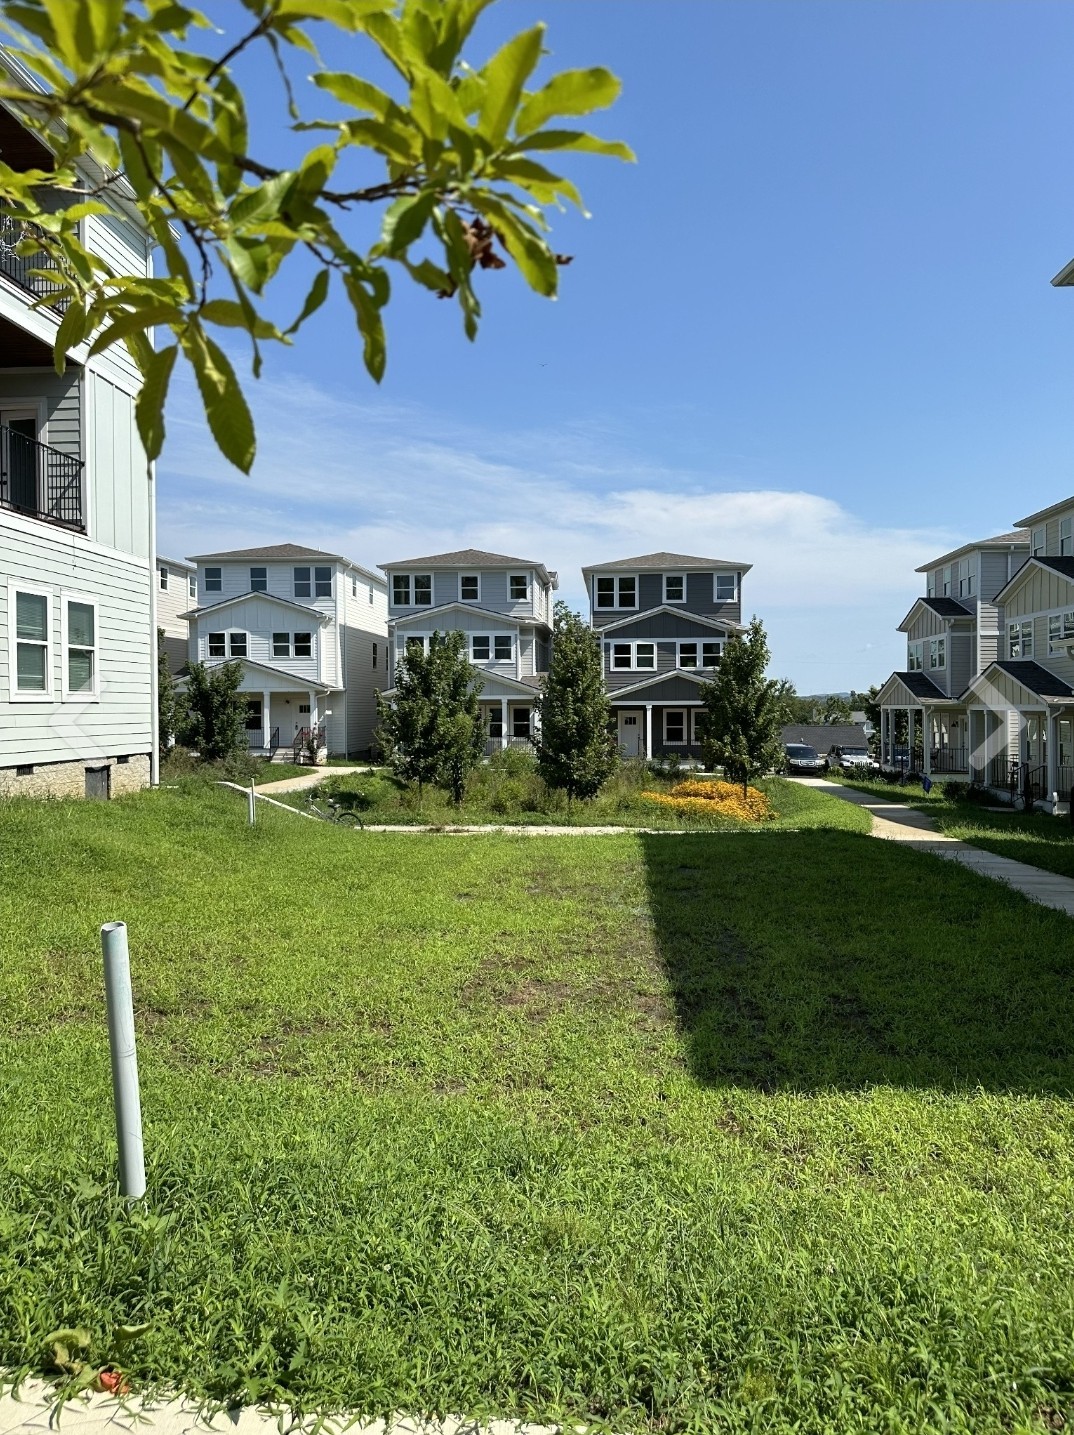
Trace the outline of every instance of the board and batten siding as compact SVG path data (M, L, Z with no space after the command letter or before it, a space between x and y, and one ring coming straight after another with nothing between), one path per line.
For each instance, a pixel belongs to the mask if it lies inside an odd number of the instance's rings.
M138 436L134 416L134 397L91 370L86 373L87 431L87 512L89 536L100 544L149 559L149 516L150 494L145 453Z
M1004 608L1004 622L1012 622L1036 614L1074 608L1074 583L1052 570L1034 566L1025 576L1021 582L1006 600Z
M195 623L196 659L202 662L220 660L209 656L208 633L243 631L247 636L247 658L251 661L265 664L310 681L333 685L338 681L335 650L331 625L322 625L313 611L307 619L296 609L290 609L252 597L243 602L229 604L217 612L201 613ZM273 658L273 632L286 632L292 636L296 632L309 632L312 636L312 656L308 658Z
M693 612L702 616L716 618L736 625L741 622L741 587L742 575L736 569L721 570L736 573L736 589L738 596L735 601L716 602L715 597L715 571L691 572L686 574L686 603L673 605L675 609L685 613ZM628 570L610 570L604 573L590 574L590 603L593 626L599 628L623 618L632 610L620 609L601 609L596 606L596 577L610 577L635 576L638 581L638 612L642 613L663 606L663 572L643 571L632 575Z
M79 535L58 533L55 526L6 520L0 528L0 560L4 582L0 582L0 766L91 760L111 756L148 754L151 744L150 566L88 544ZM54 701L12 700L13 675L10 670L10 624L8 579L49 593L50 656ZM64 593L94 601L98 604L97 663L100 696L97 701L63 697L61 602Z
M948 631L944 620L930 608L924 607L910 625L907 631L907 640L911 642L920 640L935 636L942 636Z
M90 252L99 255L117 275L148 275L151 269L146 241L134 226L117 214L88 216L85 222L85 243ZM104 351L108 362L137 387L141 384L140 372L122 342L117 342Z

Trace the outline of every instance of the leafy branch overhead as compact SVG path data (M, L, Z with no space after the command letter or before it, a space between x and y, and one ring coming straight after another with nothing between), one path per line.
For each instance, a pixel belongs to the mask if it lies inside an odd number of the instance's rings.
M26 71L0 76L0 95L56 156L54 167L20 171L0 162L0 213L26 225L23 252L45 252L59 268L66 306L54 347L58 370L71 350L84 343L91 355L123 342L144 376L137 421L150 459L162 450L164 401L177 358L192 365L215 442L233 463L248 471L256 450L252 420L232 365L213 330L238 330L250 338L256 377L264 341L288 343L338 284L354 312L367 371L379 382L387 359L383 312L391 294L390 268L437 295L458 300L467 337L474 338L481 312L474 270L514 264L533 291L554 298L563 262L548 242L549 210L583 202L574 184L548 166L570 151L632 159L625 144L599 138L569 122L615 102L620 82L604 68L563 71L540 83L534 77L544 51L544 25L524 30L476 69L462 57L476 21L492 0L236 0L242 31L214 57L191 45L215 29L205 15L173 0L0 0L6 47ZM317 138L298 163L283 170L253 153L245 98L233 74L235 60L259 46L267 47L280 73L291 128ZM118 272L84 243L82 221L119 209L135 210L160 255L154 275ZM319 57L350 35L369 40L395 74L394 95L356 74L329 69ZM284 265L305 256L315 270L301 311L282 328L263 309L268 285ZM305 117L292 90L288 65L297 59L312 69L313 87L336 113ZM376 242L363 244L347 232L349 220L370 206L382 210ZM343 177L355 156L381 170L374 182L356 187ZM153 349L152 329L168 334L163 347Z

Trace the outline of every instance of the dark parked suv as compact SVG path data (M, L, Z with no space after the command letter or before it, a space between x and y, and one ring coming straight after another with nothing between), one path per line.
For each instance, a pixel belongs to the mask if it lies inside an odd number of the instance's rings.
M798 743L788 743L784 748L783 772L793 775L818 775L825 769L826 763L812 746Z

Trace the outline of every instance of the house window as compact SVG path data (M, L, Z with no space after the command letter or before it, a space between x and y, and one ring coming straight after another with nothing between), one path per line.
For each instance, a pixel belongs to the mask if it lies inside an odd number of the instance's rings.
M226 657L226 634L222 632L210 632L207 636L208 653L209 657Z
M638 642L634 645L635 655L634 668L639 669L656 669L656 648L654 643L648 642Z
M511 601L526 601L529 596L529 586L527 574L511 575L509 579L509 596Z
M1008 628L1009 644L1009 655L1010 659L1021 658L1031 658L1033 654L1033 628L1032 621L1024 621L1020 623L1011 623Z
M356 598L358 585L356 576L352 575L351 579L352 597Z
M909 642L907 650L907 670L911 672L921 671L923 667L923 642Z
M375 641L372 645L372 661L371 666L373 671L376 671L378 667L378 646Z
M976 575L970 559L964 559L959 562L958 569L958 594L960 598L973 596L975 588L975 579Z
M952 571L950 566L946 566L941 570L942 590L942 596L951 596Z
M267 592L267 568L263 566L250 568L250 589L254 592Z
M714 590L716 602L734 601L737 596L737 577L734 573L715 574L715 586Z
M700 666L706 669L712 669L718 665L723 645L718 641L706 641L701 643L690 641L678 643L677 665L681 668L698 668L700 659Z
M229 640L229 658L245 658L247 654L247 633L240 631L231 631L228 636Z
M314 597L332 597L332 570L330 566L319 566L314 568Z
M68 693L90 696L97 693L96 633L97 623L95 604L68 598L65 609L65 639L66 651L65 668Z
M374 588L371 583L369 586L369 603L372 605L374 602Z
M494 656L496 661L511 661L513 656L512 637L508 635L496 635L494 641Z
M635 577L616 577L608 576L596 578L596 607L602 609L626 608L631 609L637 607L637 581Z
M308 598L312 596L311 581L311 570L309 566L296 566L293 570L293 593L295 598Z
M1046 530L1045 526L1041 526L1031 530L1031 556L1039 556L1044 554L1046 545Z
M295 632L293 636L294 648L294 657L299 658L310 658L312 654L312 634L308 632Z
M498 707L489 709L488 716L488 736L490 739L501 740L503 736L503 721L502 710Z
M409 574L393 574L392 582L393 606L410 606L411 600L410 595L411 589L410 578Z
M665 709L664 714L664 742L669 745L686 745L686 710Z
M528 706L522 707L517 706L512 709L512 735L517 738L529 738L531 730L531 711Z
M192 574L188 576L188 595L191 600L197 600L197 584L196 575Z
M479 575L465 575L460 577L460 600L465 601L479 601L480 591Z
M277 658L289 658L291 653L290 636L289 632L274 632L272 640L273 644L273 656Z
M633 666L632 644L628 643L612 643L611 648L611 667L617 670L624 669L628 670Z
M222 592L222 569L219 567L207 567L205 570L205 592Z
M159 583L161 591L168 591L169 570L163 565L159 570Z
M255 733L261 734L263 724L262 697L247 697L247 712L245 724L245 728L248 733Z
M664 575L664 596L663 601L668 604L685 602L685 590L686 584L685 575Z
M1051 615L1048 620L1049 632L1049 648L1052 653L1062 650L1069 644L1074 643L1074 611L1068 611L1063 613Z
M51 691L51 655L49 649L49 599L47 594L29 591L14 591L15 693L26 695L48 695Z
M929 639L929 670L943 669L946 667L946 639L942 637Z
M311 711L311 705L307 702L298 704L298 711L300 715L306 714L307 716Z
M428 640L426 636L409 634L402 641L402 646L408 655L412 650L421 655L425 654Z
M927 597L934 597L936 593L936 577L934 572L929 572L927 580Z
M1059 530L1059 551L1061 556L1069 556L1074 554L1074 536L1072 536L1072 517L1066 517L1060 521Z
M484 662L490 660L491 648L491 641L489 635L482 635L472 637L471 650L471 657L473 662Z

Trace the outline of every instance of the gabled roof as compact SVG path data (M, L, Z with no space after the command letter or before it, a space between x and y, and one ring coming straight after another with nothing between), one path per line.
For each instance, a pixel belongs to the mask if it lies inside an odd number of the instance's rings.
M934 682L923 673L901 671L903 672L893 672L882 686L878 695L879 699L887 685L897 679L911 694L920 699L942 702L951 701Z
M682 570L703 571L729 570L750 571L752 564L730 560L699 557L663 551L591 565L582 569L583 575L587 577L592 573L616 570L636 570L677 572Z
M480 614L500 621L509 626L540 627L549 628L547 622L532 615L517 615L503 612L485 607L476 603L455 600L433 607L421 607L399 616L393 616L390 621L395 626L409 625L416 621L425 622L431 617L455 611Z
M178 616L189 619L197 618L251 599L265 600L298 612L318 623L326 623L330 621L330 615L310 606L266 592L257 592L249 590L241 594L226 598L216 603L200 605Z
M501 684L523 696L531 698L541 687L543 675L526 675L520 678L511 675L474 668L477 673L490 684ZM394 687L382 690L382 697L392 698L396 691ZM486 698L486 690L484 686L479 696L479 701L496 701L496 697Z
M245 666L276 677L285 678L294 683L296 690L301 691L312 690L321 694L342 691L318 680L296 675L284 669L248 658L237 658L233 659L209 659L204 666L208 668L217 668L228 662L238 662Z
M679 606L661 605L655 608L635 611L610 623L602 625L593 630L599 634L603 634L656 615L666 613L724 632L734 634L745 631L743 625L724 619L719 619L695 613ZM670 637L663 641L673 641Z
M1020 526L1029 527L1040 523L1066 510L1074 509L1074 495L1057 502L1018 521Z
M942 597L919 597L902 621L898 626L898 631L906 631L920 608L927 608L942 618L955 619L970 619L973 615L972 611L956 599Z
M1060 287L1068 287L1074 285L1074 259L1071 259L1050 282L1053 286Z
M998 660L989 665L989 668L997 668L1011 677L1035 694L1044 698L1074 698L1074 688L1069 684L1033 660Z
M993 601L998 604L1002 602L1014 589L1030 575L1031 570L1035 566L1057 573L1074 584L1074 558L1067 556L1046 557L1038 555L1028 559L997 593Z
M386 582L381 575L341 555L290 543L264 545L252 548L212 552L190 556L190 561L195 564L216 561L238 561L262 559L269 561L288 561L302 559L319 559L334 563L341 563L383 587Z
M383 571L390 573L394 569L412 569L421 567L466 568L531 568L537 571L548 581L558 588L558 576L547 569L544 564L537 561L470 548L466 549L378 564Z
M608 690L608 698L613 704L625 696L634 694L660 683L676 678L687 678L700 686L710 680L708 675L693 669L676 668L666 671L654 673L643 680L625 687Z
M945 564L956 558L978 550L1021 548L1029 549L1029 535L1018 530L967 543L917 568L915 572L926 573L931 569Z

